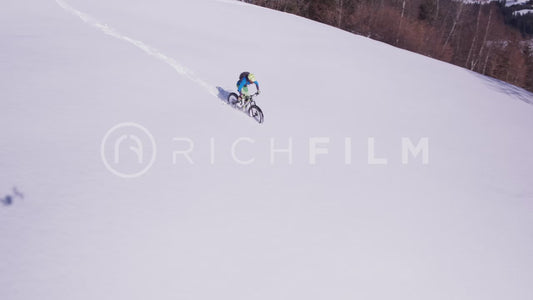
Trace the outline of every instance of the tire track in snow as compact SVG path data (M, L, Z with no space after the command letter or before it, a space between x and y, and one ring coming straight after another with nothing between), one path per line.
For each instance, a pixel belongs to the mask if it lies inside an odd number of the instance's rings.
M56 0L56 3L62 8L68 12L78 17L87 24L100 30L104 33L108 35L131 44L140 49L148 55L164 62L170 66L181 75L186 77L202 87L215 97L217 97L218 93L217 89L201 79L195 76L193 72L182 65L174 59L160 52L156 49L139 40L134 39L122 34L113 28L101 23L91 16L76 9L61 0Z

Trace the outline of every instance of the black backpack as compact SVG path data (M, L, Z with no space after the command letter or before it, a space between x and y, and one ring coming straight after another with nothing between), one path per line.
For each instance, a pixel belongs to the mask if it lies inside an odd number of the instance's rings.
M239 86L241 82L244 79L242 78L247 78L250 73L248 72L242 72L239 77L239 79L236 84L238 86Z
M250 73L251 72L242 72L239 77L239 81L246 77L247 78Z

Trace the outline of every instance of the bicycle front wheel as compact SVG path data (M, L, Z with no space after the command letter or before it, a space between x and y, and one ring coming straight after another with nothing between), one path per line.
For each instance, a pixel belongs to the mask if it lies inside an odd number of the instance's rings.
M253 118L260 124L264 122L264 116L262 110L256 105L251 105L248 111L249 116Z

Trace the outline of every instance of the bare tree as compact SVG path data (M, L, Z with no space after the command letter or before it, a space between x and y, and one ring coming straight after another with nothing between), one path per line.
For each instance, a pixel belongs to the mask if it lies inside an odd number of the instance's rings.
M480 6L478 6L478 13L476 19L476 24L474 36L466 59L465 66L465 67L469 68L468 64L472 55L473 51L477 41L479 31L480 15L481 17L482 7ZM471 71L472 70L474 66L473 62L470 67Z
M402 3L402 8L401 12L400 19L397 36L396 39L396 46L397 44L398 46L401 33L403 23L404 15L405 17L406 0L403 0Z
M457 13L453 21L453 24L447 37L442 48L443 52L449 42L454 33L461 16L462 11L464 6L464 2L460 2L459 7L457 11Z
M474 69L481 58L484 49L487 43L487 38L490 31L488 30L491 28L491 24L492 16L493 9L491 8L489 12L488 20L486 26L484 35L483 40L480 47L478 55L476 60L472 61L471 68L471 70L475 70ZM485 74L486 66L486 61L483 70L483 74ZM488 58L490 50L487 53L487 58Z
M338 0L338 23L337 27L342 28L342 24L343 10L343 0Z
M439 0L436 0L436 4L435 15L435 20L437 20L439 14L440 2Z

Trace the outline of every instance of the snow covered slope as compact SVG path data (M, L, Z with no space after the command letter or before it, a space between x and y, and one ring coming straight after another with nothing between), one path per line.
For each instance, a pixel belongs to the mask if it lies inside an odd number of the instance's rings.
M5 0L0 11L0 129L0 249L0 299L515 299L532 299L533 255L533 139L533 96L523 90L465 70L304 19L234 1L197 0L33 1ZM254 71L262 89L258 101L266 116L262 126L222 102L220 97L233 90L240 71ZM154 159L141 177L124 179L111 172L133 174L147 155ZM154 146L140 126L108 131L125 121L143 125L153 138ZM110 149L124 142L119 161ZM409 146L420 146L417 158L404 149Z
M506 1L505 5L507 6L520 5L525 4L530 1L528 0L510 0Z

